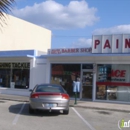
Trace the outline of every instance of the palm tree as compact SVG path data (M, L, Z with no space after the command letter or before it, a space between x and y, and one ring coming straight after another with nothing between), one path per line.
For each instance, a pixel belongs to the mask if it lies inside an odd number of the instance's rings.
M6 22L5 21L6 17L6 13L7 15L9 11L10 12L12 8L15 1L16 0L0 0L0 25L2 26L3 21L5 24Z

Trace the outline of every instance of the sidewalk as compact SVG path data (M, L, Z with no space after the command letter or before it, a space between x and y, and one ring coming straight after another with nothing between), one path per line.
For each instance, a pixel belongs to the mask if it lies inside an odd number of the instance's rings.
M115 111L122 112L126 112L130 113L130 104L125 104L109 103L98 102L86 101L77 101L77 102L76 106L74 103L76 102L74 100L70 100L70 106L73 107L79 107L89 109L105 110ZM29 102L29 97L25 96L10 95L0 94L0 100L7 100L14 101L25 102Z

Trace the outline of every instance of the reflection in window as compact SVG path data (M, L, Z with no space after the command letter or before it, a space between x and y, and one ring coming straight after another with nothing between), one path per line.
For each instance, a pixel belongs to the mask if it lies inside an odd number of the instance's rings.
M29 69L13 69L12 73L13 72L12 82L15 82L15 88L28 88L29 86Z
M130 71L130 65L126 64L99 64L97 67L97 75L96 90L96 98L99 99L109 100L120 101L130 101L130 75L129 77Z
M71 97L74 96L73 89L73 81L75 81L79 76L80 78L80 64L52 64L51 67L51 83L56 84L60 84L62 87L63 85L63 87Z

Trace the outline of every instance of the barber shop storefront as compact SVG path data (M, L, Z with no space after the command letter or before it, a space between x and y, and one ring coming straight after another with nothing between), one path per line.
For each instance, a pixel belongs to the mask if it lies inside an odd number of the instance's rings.
M102 35L96 36L98 35L94 36L93 37L93 41L92 48L80 48L66 49L52 49L48 50L48 53L47 58L50 63L50 83L54 83L62 85L71 97L74 97L76 83L77 85L76 91L79 99L83 99L95 101L108 102L122 102L129 103L130 101L130 35Z
M17 63L11 62L13 63L8 62L10 63L4 62L6 63L0 63L0 87L14 88L25 89L29 87L29 83L30 67L30 63L25 63L17 62L19 63L15 62Z

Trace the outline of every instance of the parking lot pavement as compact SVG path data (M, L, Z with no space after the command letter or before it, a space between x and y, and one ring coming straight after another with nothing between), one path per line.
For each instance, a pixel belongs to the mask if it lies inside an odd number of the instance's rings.
M77 107L90 109L105 110L117 111L129 113L128 112L130 113L130 104L129 102L126 104L116 103L112 103L108 102L110 103L98 102L88 101L78 100L76 105L75 103L74 105L75 101L76 100L72 99L70 101L70 106L73 107ZM14 101L25 102L29 102L29 98L28 96L24 96L12 95L0 94L0 100L7 100Z
M0 118L0 129L3 130L10 130L8 129L15 130L39 130L43 129L48 130L93 130L118 130L118 121L122 119L129 120L130 118L130 117L129 113L117 112L113 111L99 110L79 108L70 107L70 111L69 115L65 115L61 113L63 112L49 112L37 111L35 114L31 115L28 112L28 102L7 101L6 101L0 100L0 113L1 111Z
M24 102L8 101L1 101L0 99L0 112L1 110L0 119L1 119L0 124L0 128L3 130L10 130L8 129L15 130L39 130L43 129L48 130L67 130L73 129L77 130L82 129L87 129L86 125L84 123L80 118L77 118L77 116L74 111L70 108L70 114L68 115L63 115L61 111L61 113L57 112L47 112L37 111L35 114L31 115L28 112L28 103Z

